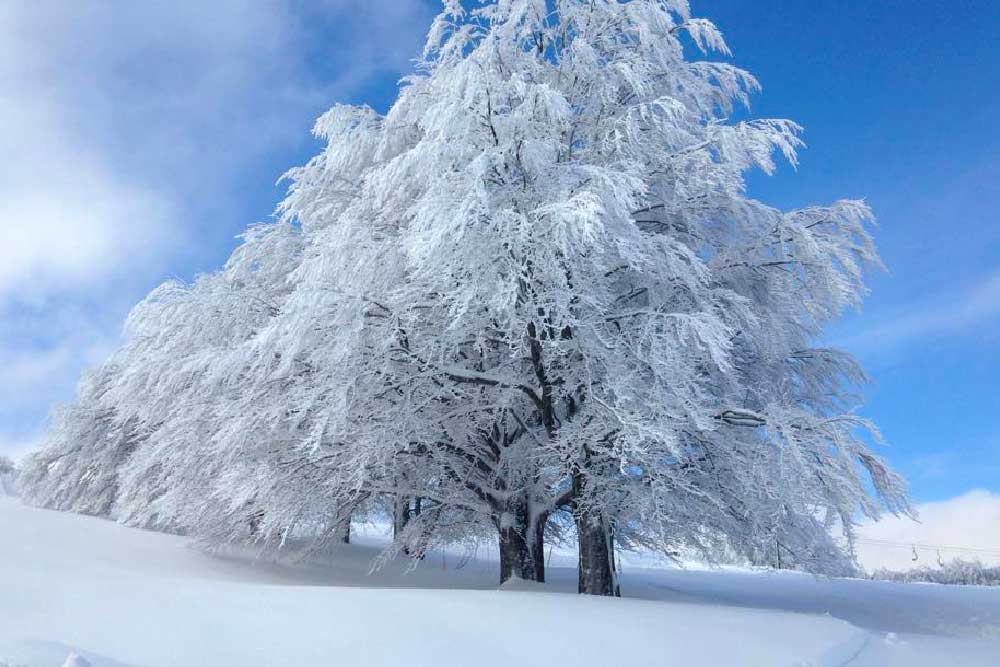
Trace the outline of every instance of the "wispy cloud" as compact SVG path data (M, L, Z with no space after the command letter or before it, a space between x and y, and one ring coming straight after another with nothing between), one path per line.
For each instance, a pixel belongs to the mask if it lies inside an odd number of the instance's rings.
M1000 334L996 326L1000 316L1000 269L982 277L972 286L958 287L920 298L914 298L911 306L897 311L894 316L875 322L859 332L834 340L834 344L845 349L866 352L897 349L916 342L943 337L955 337L992 331Z

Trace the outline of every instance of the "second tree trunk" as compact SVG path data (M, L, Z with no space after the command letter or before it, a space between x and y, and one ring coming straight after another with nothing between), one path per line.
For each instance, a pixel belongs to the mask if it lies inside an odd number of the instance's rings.
M578 592L584 594L619 597L620 593L615 570L613 539L607 522L600 513L584 511L577 515L576 522L578 537L579 563Z
M513 577L541 583L545 581L544 546L544 536L545 518L541 517L533 521L529 521L529 513L523 508L517 508L515 511L500 518L498 522L501 578L501 584Z

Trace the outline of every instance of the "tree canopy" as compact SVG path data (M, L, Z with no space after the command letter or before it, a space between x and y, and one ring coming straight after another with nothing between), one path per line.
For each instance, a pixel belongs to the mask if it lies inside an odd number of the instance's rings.
M253 227L223 269L187 285L171 282L157 289L131 313L124 347L82 383L78 402L59 413L48 446L29 461L21 478L31 501L48 506L114 516L129 523L186 530L213 542L245 541L275 549L293 542L319 548L338 538L353 517L396 513L396 538L385 557L404 550L416 558L434 545L499 538L502 575L543 580L545 540L578 539L582 592L614 594L614 546L675 549L828 572L850 566L831 528L850 538L855 516L909 510L904 483L868 445L877 429L853 412L865 374L848 353L817 346L825 326L865 297L864 271L881 266L870 235L872 214L862 200L784 211L749 197L744 178L748 170L774 171L776 154L795 165L800 128L790 120L731 120L759 87L752 75L707 53L730 55L721 34L708 20L692 17L685 0L494 0L474 7L446 0L415 71L388 112L338 105L318 119L314 132L327 143L317 157L286 174L291 184L275 224Z

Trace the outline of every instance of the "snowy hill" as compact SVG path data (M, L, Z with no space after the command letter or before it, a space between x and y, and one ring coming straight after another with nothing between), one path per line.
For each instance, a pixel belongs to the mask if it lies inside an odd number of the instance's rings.
M731 570L626 570L623 581L627 600L603 599L569 595L576 574L569 568L552 567L552 584L496 588L496 563L476 559L457 570L458 559L437 553L411 574L395 568L371 577L364 575L371 548L350 546L335 567L291 567L211 557L190 549L183 538L131 529L98 519L26 508L11 499L0 499L0 664L36 667L87 664L97 667L145 666L326 665L580 665L765 666L1000 665L1000 590L821 579L790 573L766 573Z

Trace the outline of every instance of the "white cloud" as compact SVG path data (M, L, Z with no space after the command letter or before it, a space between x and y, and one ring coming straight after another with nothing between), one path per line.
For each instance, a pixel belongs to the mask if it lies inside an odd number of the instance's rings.
M52 2L45 0L8 0L0 4L0 274L0 452L34 432L53 403L69 400L81 368L95 362L115 340L127 308L164 277L212 268L223 260L243 226L267 215L278 191L269 187L280 173L312 152L308 131L315 117L334 102L361 98L359 91L373 76L405 71L420 47L434 4L419 0L217 0L213 2Z
M866 523L858 531L859 538L858 549L860 563L868 570L884 567L895 570L904 570L922 566L936 567L939 553L942 561L947 562L955 558L978 559L985 564L1000 565L1000 496L983 490L975 490L949 500L918 505L919 522L899 517L887 517L877 522ZM918 560L912 559L915 550Z
M19 146L5 155L13 160L0 169L0 179L5 185L0 195L0 298L33 301L59 289L82 289L98 285L116 270L135 268L164 246L173 243L169 226L170 204L155 193L121 181L108 173L99 160L64 149L52 156L58 161L51 165L40 165L18 155ZM5 121L0 110L0 124Z
M210 3L61 3L13 0L0 6L0 149L0 298L29 298L60 289L90 288L120 271L162 270L181 244L207 227L194 216L218 214L216 199L225 200L232 185L254 161L279 147L302 142L313 116L380 70L402 69L418 47L425 6L417 0L331 0L311 6L309 15L293 2L224 0ZM339 44L331 43L321 28L337 25L358 29ZM203 210L192 210L191 199L203 199Z
M0 216L0 299L31 299L63 286L88 287L123 259L139 259L161 241L168 204L154 192L147 191L116 174L95 145L75 131L72 117L78 109L59 82L68 73L57 59L51 58L26 28L27 17L18 15L16 5L5 5L0 23L0 78L5 82L0 98Z

